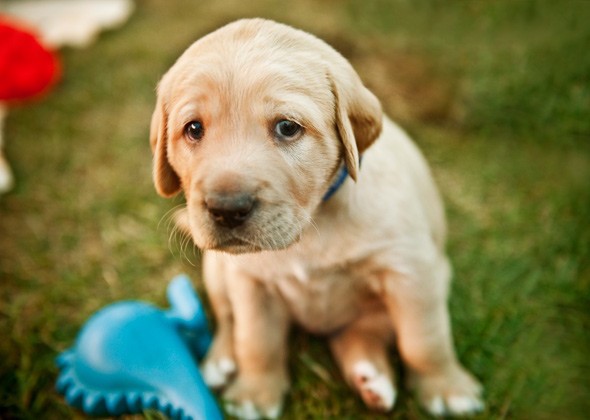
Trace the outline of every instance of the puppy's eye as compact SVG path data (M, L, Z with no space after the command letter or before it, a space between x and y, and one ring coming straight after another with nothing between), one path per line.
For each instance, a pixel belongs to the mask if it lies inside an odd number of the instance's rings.
M194 141L198 141L203 137L204 133L204 127L200 121L191 121L185 126L184 130L185 134L189 140Z
M298 135L301 132L302 128L299 124L293 121L287 120L282 120L276 123L274 131L276 136L281 139L291 139Z

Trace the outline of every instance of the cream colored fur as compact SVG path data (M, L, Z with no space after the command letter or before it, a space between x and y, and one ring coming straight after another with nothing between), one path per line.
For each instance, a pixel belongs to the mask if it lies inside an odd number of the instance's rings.
M395 343L407 370L406 378L424 406L434 414L466 414L482 409L479 383L456 361L446 303L451 269L445 253L445 223L443 206L425 160L406 134L383 114L377 98L366 89L348 62L327 44L309 34L269 21L254 19L234 22L199 40L186 51L163 78L158 89L158 101L152 121L151 145L154 152L154 180L158 192L169 197L183 190L188 206L178 219L204 253L204 278L218 324L215 340L202 369L209 384L223 388L228 411L243 418L278 417L289 382L286 363L288 327L293 323L327 336L343 375L370 408L383 411L392 410L397 392L388 354ZM207 197L211 194L245 192L256 197L256 207L244 224L232 229L218 225L208 212ZM302 134L291 140L278 139L273 131L274 123L286 118L302 125ZM321 199L336 176L343 161L351 176L327 203ZM183 128L191 121L201 121L205 130L199 141L189 140Z

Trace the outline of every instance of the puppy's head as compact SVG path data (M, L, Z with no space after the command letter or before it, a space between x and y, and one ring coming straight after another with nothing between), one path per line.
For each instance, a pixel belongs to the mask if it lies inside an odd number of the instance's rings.
M183 189L187 202L187 220L195 243L202 249L213 249L236 253L285 248L298 239L344 161L352 178L356 179L360 153L374 141L380 132L382 116L379 102L364 86L348 62L327 44L304 32L266 20L254 19L234 22L197 41L178 60L159 83L157 104L152 119L150 140L154 156L154 180L157 191L165 197L173 196Z

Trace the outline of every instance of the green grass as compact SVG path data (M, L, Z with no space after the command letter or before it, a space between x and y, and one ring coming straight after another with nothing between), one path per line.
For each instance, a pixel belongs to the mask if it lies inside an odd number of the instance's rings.
M408 128L429 159L446 201L450 227L449 250L456 271L450 304L459 357L485 383L487 408L481 419L586 418L590 410L590 140L590 3L582 1L354 1L298 2L296 6L268 0L212 2L142 0L130 22L123 29L103 34L95 45L85 50L63 50L64 78L46 99L12 110L6 123L7 152L19 182L14 192L0 198L0 390L0 419L47 419L84 418L69 408L54 391L54 355L71 345L81 325L95 310L120 299L142 299L165 305L164 290L171 276L184 270L198 280L199 252L182 257L179 243L169 243L168 210L181 202L158 199L151 184L151 157L147 140L156 82L186 46L202 34L232 19L247 16L264 16L290 23L326 38L347 55L390 112ZM323 341L295 330L290 365L294 383L287 402L285 418L375 418L343 384ZM392 418L427 419L410 395L403 390Z

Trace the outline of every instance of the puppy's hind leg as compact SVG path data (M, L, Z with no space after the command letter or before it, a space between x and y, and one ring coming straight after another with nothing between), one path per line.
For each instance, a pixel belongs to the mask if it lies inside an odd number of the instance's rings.
M461 415L472 414L482 410L484 406L481 397L481 386L477 381L457 360L453 346L449 316L446 303L447 290L450 274L450 267L445 255L440 255L437 259L429 264L425 262L416 270L414 275L403 275L391 271L383 280L383 288L386 292L385 300L388 306L396 332L396 339L400 355L407 369L409 386L414 389L422 405L433 415Z
M374 410L385 412L390 411L393 407L396 399L397 393L394 383L393 375L387 354L392 335L387 314L383 313L382 315L373 315L355 322L344 330L330 338L330 344L333 354L347 382L357 392L368 407Z

